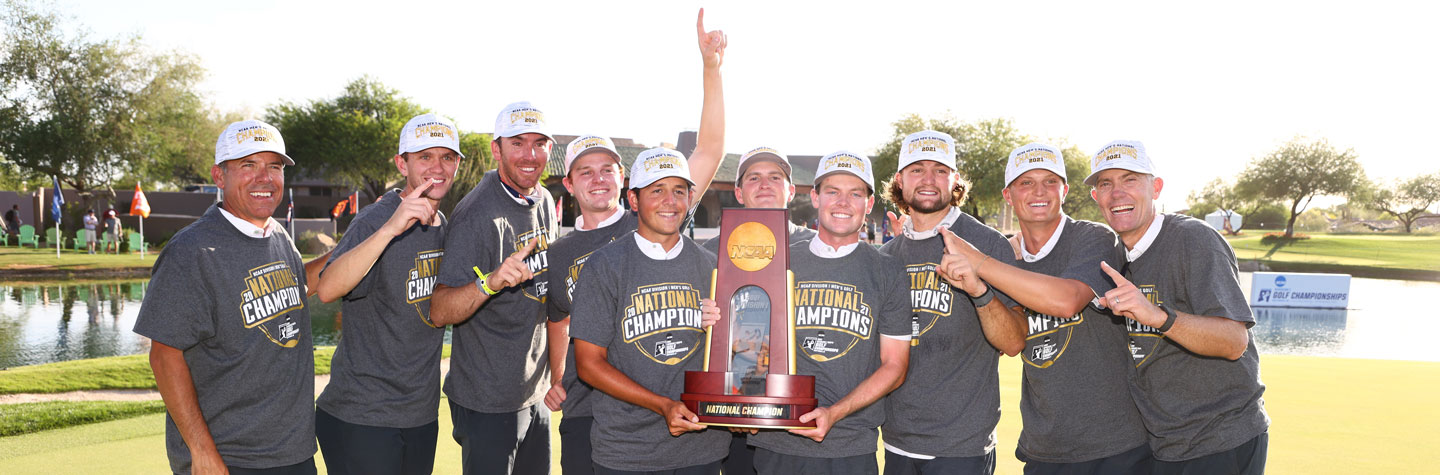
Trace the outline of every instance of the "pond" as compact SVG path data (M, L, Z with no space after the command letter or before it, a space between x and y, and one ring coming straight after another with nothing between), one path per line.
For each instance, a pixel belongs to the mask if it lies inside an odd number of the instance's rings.
M110 282L81 282L61 284L20 284L0 283L0 368L97 357L145 353L149 350L149 340L131 332L148 282L144 280ZM1425 304L1424 295L1440 295L1440 283L1353 278L1349 310L1255 308L1257 323L1251 331L1262 354L1284 354L1426 361L1440 361L1440 354L1423 345L1410 345L1395 337L1396 331L1420 335L1440 333L1440 318ZM339 338L339 303L325 304L312 297L306 301L311 311L313 336L315 345L334 345ZM1251 273L1241 273L1241 284L1248 296Z

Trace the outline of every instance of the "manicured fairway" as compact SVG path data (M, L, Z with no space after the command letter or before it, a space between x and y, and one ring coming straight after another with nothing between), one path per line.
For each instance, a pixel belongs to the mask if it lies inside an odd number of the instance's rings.
M1341 474L1364 473L1417 473L1431 470L1430 454L1440 451L1440 437L1434 436L1434 427L1440 427L1440 409L1435 408L1435 395L1440 389L1440 363L1287 356L1263 356L1262 377L1267 384L1266 403L1272 420L1268 473ZM155 415L0 439L0 473L163 473L166 469L163 444L163 416ZM1019 429L1018 403L1020 362L1015 358L1001 360L1002 418L999 429L998 474L1020 474L1022 465L1012 456ZM435 473L459 473L459 448L449 437L450 428L447 404L442 400L439 450ZM555 465L558 474L558 450L554 451Z
M1433 270L1440 269L1440 235L1364 234L1312 234L1310 238L1279 247L1260 243L1264 233L1259 231L1247 231L1245 236L1226 237L1240 259L1257 259L1288 262L1378 267L1383 268Z

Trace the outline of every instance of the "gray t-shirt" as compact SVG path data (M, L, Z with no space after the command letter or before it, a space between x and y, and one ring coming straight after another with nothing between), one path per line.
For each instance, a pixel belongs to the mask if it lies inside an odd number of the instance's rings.
M445 328L434 326L429 317L430 298L444 251L445 217L441 214L441 225L415 224L390 242L366 275L343 299L341 338L333 358L331 379L315 404L336 418L350 423L377 427L408 428L429 424L437 419L440 394L440 359ZM402 200L398 190L391 190L375 203L362 209L352 222L327 263L326 267L373 235L394 214Z
M551 247L549 256L556 264L556 271L549 273L549 288L554 290L547 299L547 311L550 321L559 322L570 316L572 299L584 265L595 251L619 237L627 236L637 228L638 219L634 213L623 210L619 220L604 227L591 230L576 230L556 241ZM578 379L575 367L574 344L571 340L566 356L566 364L562 378L562 385L566 393L566 398L562 405L563 417L591 417L591 403L589 398L593 390L590 385Z
M809 241L817 235L816 231L793 223L787 222L788 233L787 240L787 245L792 245L797 243ZM717 254L721 238L718 236L705 241L702 245L702 247L713 254Z
M245 468L268 468L297 464L311 457L316 451L313 408L314 378L311 321L305 302L305 267L288 234L278 225L267 238L250 238L238 230L221 213L218 205L212 205L200 219L176 233L159 255L133 331L182 351L193 381L200 409L225 464ZM166 449L173 472L189 473L190 453L172 419L166 414Z
M574 300L575 312L571 314L571 336L607 349L607 362L639 385L661 396L678 401L684 391L685 371L701 371L707 338L701 324L700 300L709 292L715 257L682 235L680 254L671 260L655 260L642 253L632 235L624 235L592 254L586 264ZM614 470L643 471L671 470L720 460L727 455L731 434L723 429L708 429L672 437L663 418L657 413L596 390L592 395L594 424L591 431L592 456L595 463Z
M540 402L549 386L544 307L548 284L548 244L556 235L553 198L541 187L539 199L528 205L517 203L494 170L483 175L480 183L457 204L445 236L445 256L440 263L438 283L451 287L473 286L477 277L473 269L492 274L508 256L534 238L540 241L525 261L534 275L533 279L503 290L488 299L468 320L453 326L451 369L446 377L444 392L451 401L473 411L493 413L513 412Z
M937 235L921 240L913 240L902 235L884 245L880 251L896 257L904 264L909 283L912 311L912 349L908 375L905 383L885 398L887 420L883 427L884 442L909 453L943 457L972 457L990 453L996 445L994 430L1000 418L998 375L999 352L985 339L974 304L962 290L954 289L934 272L944 253L943 237ZM1013 260L1014 252L1005 237L997 231L962 213L949 229L985 254L1003 261ZM1005 306L1014 306L1015 302L997 289L994 294Z
M901 263L896 258L882 254L872 246L863 242L846 256L835 258L817 257L809 248L809 241L790 245L790 265L795 281L793 293L795 328L794 342L796 374L815 376L815 394L821 407L831 406L847 395L879 368L882 334L907 338L911 329L908 287ZM875 453L879 425L885 420L884 409L878 401L851 414L834 425L822 443L780 430L765 430L750 437L750 444L779 453L805 457L838 458Z
M1269 420L1262 397L1265 387L1259 378L1259 357L1252 336L1242 357L1234 362L1223 358L1197 356L1158 333L1155 329L1127 320L1134 366L1132 393L1151 437L1150 445L1157 459L1165 461L1187 460L1232 449L1268 430ZM1128 265L1123 274L1153 302L1193 315L1224 317L1251 326L1256 322L1239 285L1236 259L1230 245L1206 222L1187 217L1166 214L1156 239L1141 257Z
M1111 456L1146 444L1146 433L1138 411L1128 393L1129 355L1122 346L1127 339L1124 324L1116 317L1088 305L1078 314L1065 317L1049 316L1025 309L1028 326L1027 345L1021 356L1024 362L1020 408L1023 422L1017 453L1021 460L1056 463L1075 463ZM1084 283L1096 295L1102 295L1114 287L1100 266L1102 260L1118 270L1124 257L1116 252L1117 237L1109 229L1096 223L1063 218L1060 236L1051 251L1044 257L1033 262L1015 261L1014 265L1025 270Z

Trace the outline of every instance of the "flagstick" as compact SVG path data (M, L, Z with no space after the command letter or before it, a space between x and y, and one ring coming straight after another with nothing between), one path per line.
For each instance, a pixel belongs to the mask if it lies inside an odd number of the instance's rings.
M56 235L56 256L58 260L60 257L61 247L60 243L62 240L60 233L59 221L57 220L55 225Z
M144 244L144 229L143 225L144 217L142 214L139 219L139 227L142 238L140 247L142 252L141 253L141 259L144 260L146 253L146 247Z

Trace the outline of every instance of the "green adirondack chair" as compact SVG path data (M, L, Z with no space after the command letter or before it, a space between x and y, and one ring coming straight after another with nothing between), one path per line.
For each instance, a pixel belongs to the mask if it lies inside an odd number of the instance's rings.
M75 239L74 237L73 242L73 249L77 251L85 250L86 248L87 230L82 228L76 231Z
M141 252L142 249L148 251L148 244L143 241L143 236L137 232L129 232L128 237L129 250L132 252Z
M29 244L38 249L39 247L39 242L38 237L35 232L35 228L31 225L20 225L18 245L22 246L28 243Z
M60 247L64 248L64 243L65 239L58 229L52 227L46 229L46 239L47 247L54 246L58 242L60 243Z

